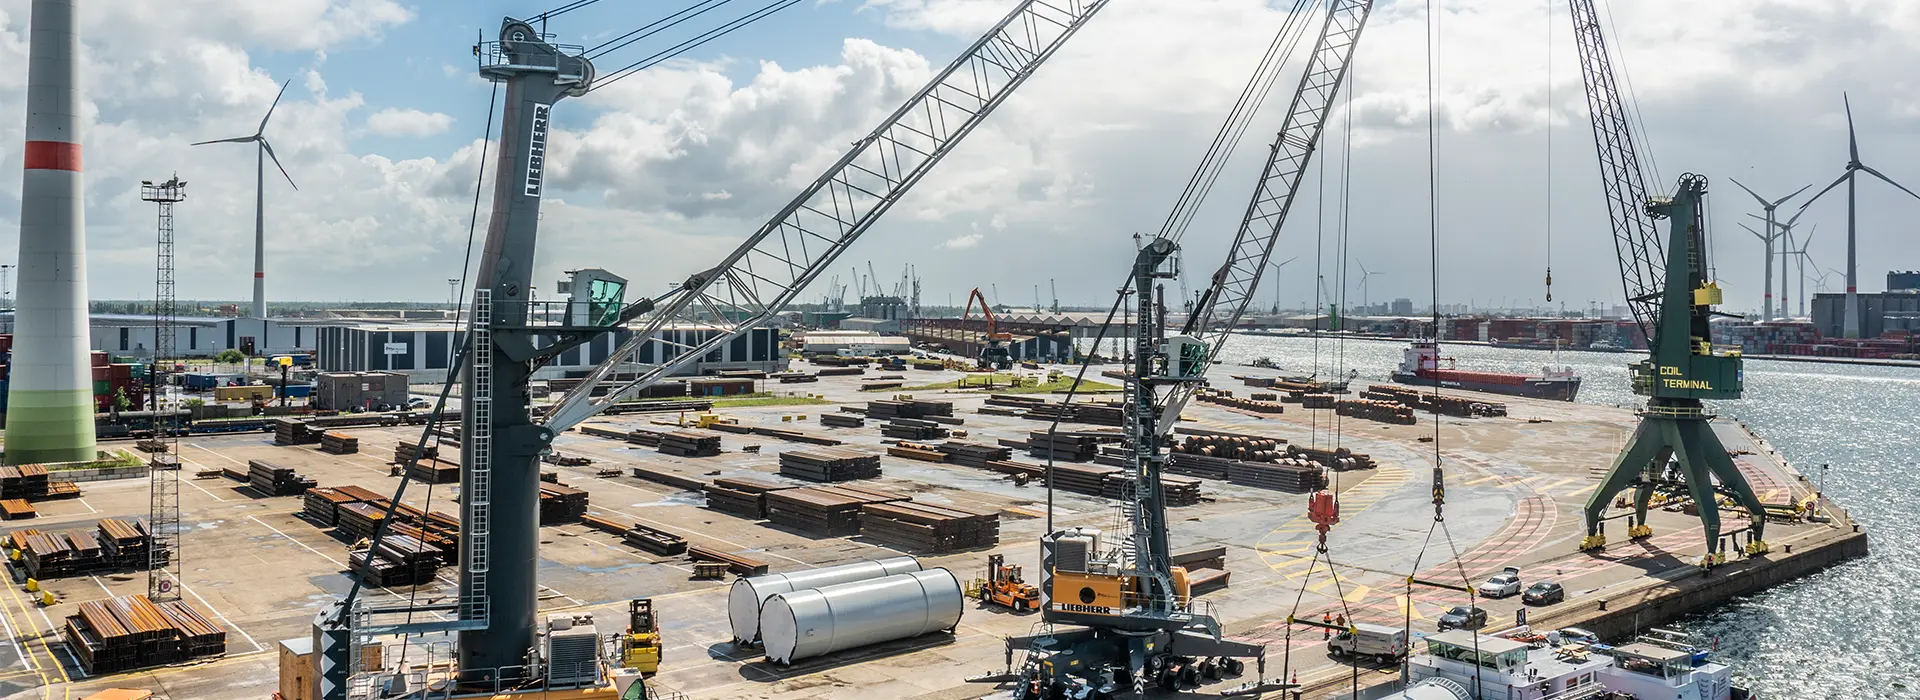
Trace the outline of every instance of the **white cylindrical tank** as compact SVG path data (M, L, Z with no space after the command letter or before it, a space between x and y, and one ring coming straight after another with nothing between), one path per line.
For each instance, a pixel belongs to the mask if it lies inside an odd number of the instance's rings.
M733 583L728 600L729 621L736 643L751 643L759 638L761 608L770 597L783 593L880 578L919 571L921 566L915 557L901 556L886 559L867 561L838 566L738 579Z
M958 581L947 569L934 569L775 595L763 605L760 629L767 660L782 664L843 650L955 628L961 617L965 599Z

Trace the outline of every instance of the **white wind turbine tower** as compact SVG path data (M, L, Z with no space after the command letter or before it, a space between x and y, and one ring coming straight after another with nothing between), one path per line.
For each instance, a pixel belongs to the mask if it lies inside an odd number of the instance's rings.
M1284 266L1296 260L1297 256L1278 263L1273 263L1269 260L1269 264L1275 272L1275 279L1273 284L1275 292L1275 300L1272 309L1272 314L1277 316L1280 312L1280 283L1279 274Z
M1856 174L1863 171L1918 199L1920 195L1861 162L1858 145L1850 108L1850 101L1843 92L1843 103L1845 107L1848 126L1850 160L1841 176L1802 205L1802 211L1844 181L1847 185L1847 248L1845 272L1846 290L1843 317L1843 336L1847 338L1860 338L1860 304L1857 291L1857 217Z
M1798 250L1792 248L1794 240L1791 234L1791 225L1787 226L1783 233L1787 235L1788 250L1783 254L1791 255L1795 258L1800 282L1799 311L1798 316L1809 318L1806 306L1807 300L1807 267L1810 257L1808 250L1813 234L1817 232L1817 222L1809 231L1807 236L1800 241Z
M1774 296L1773 270L1772 265L1775 255L1775 242L1780 240L1784 234L1776 229L1775 209L1781 204L1810 188L1810 184L1784 197L1770 202L1736 180L1732 180L1735 184L1755 198L1763 209L1765 216L1760 218L1765 222L1765 235L1757 233L1765 245L1765 282L1762 320L1771 320L1775 318L1773 302ZM1785 291L1787 277L1784 258L1781 275L1781 309L1780 316L1786 316L1787 301Z
M264 130L272 113L290 83L290 78L282 87L253 135L248 136L197 142L194 146L218 143L257 143L256 162L256 221L252 313L252 317L264 319L267 315L264 287L264 160L271 158L291 186L297 189L290 176L277 159L269 143L264 136Z
M1363 308L1368 309L1367 313L1371 314L1371 308L1368 282L1371 277L1384 275L1386 273L1369 271L1363 264L1355 261L1360 268L1363 274L1359 284L1359 288L1363 297Z

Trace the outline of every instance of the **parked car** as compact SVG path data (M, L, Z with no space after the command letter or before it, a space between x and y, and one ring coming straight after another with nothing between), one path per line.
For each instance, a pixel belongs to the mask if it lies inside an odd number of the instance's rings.
M1351 656L1371 658L1382 663L1397 661L1407 654L1407 630L1400 628L1360 622L1354 622L1351 630L1339 632L1328 643L1329 652L1337 658Z
M406 405L409 410L416 410L426 409L431 406L431 402L423 397L413 397L408 400Z
M1519 594L1522 588L1522 584L1518 567L1507 567L1500 573L1495 575L1478 586L1477 591L1482 597L1491 598L1503 598Z
M1566 595L1564 587L1560 584L1552 582L1537 582L1526 589L1522 596L1522 603L1532 605L1548 605L1565 601Z
M1440 631L1455 629L1479 630L1487 625L1488 618L1486 610L1473 606L1460 605L1451 609L1438 619L1438 627Z

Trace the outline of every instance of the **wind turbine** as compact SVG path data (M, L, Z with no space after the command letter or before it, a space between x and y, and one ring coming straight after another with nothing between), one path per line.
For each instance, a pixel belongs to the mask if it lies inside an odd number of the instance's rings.
M1280 286L1279 273L1284 266L1296 260L1297 256L1278 263L1273 263L1269 260L1269 264L1275 272L1276 278L1274 282L1275 298L1271 313L1276 316L1280 314Z
M257 143L256 162L256 209L255 262L252 311L254 317L263 319L267 317L264 287L264 160L271 158L290 185L297 189L290 176L278 160L264 134L264 130L274 110L290 83L290 79L285 82L253 135L248 136L199 142L190 144L194 146L218 143Z
M1801 206L1802 211L1844 181L1847 185L1847 236L1846 287L1843 320L1843 337L1860 338L1860 309L1857 288L1857 262L1856 249L1857 219L1856 174L1863 171L1920 200L1920 195L1861 162L1858 145L1850 108L1850 100L1844 92L1843 99L1848 123L1850 159L1842 175Z
M1360 268L1363 274L1359 284L1359 288L1363 296L1363 307L1368 309L1367 313L1371 314L1371 308L1368 282L1372 276L1384 275L1386 273L1368 271L1364 264L1355 261Z
M1762 320L1770 320L1775 318L1773 311L1774 288L1772 263L1775 255L1774 245L1784 234L1775 230L1775 209L1781 204L1810 188L1810 184L1784 197L1770 202L1736 180L1732 180L1735 184L1755 198L1765 213L1764 219L1766 234L1760 236L1765 245L1765 285ZM1785 308L1787 304L1785 289L1787 274L1783 255L1781 277L1781 315L1786 315Z
M1811 318L1807 315L1806 302L1807 298L1806 285L1807 276L1806 269L1809 258L1808 249L1813 234L1817 232L1817 222L1809 231L1808 235L1800 241L1800 247L1796 250L1791 249L1794 240L1790 234L1790 227L1784 233L1788 233L1788 249L1784 254L1792 254L1795 258L1800 280L1800 289L1799 316Z

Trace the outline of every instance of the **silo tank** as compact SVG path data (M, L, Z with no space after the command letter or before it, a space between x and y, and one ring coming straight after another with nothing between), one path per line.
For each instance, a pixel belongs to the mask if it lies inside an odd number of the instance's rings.
M798 660L954 628L960 620L965 600L957 579L946 569L935 569L776 595L763 606L760 628L767 660L787 665Z
M902 556L885 559L865 561L838 566L736 579L729 592L728 607L730 624L736 643L750 643L759 639L759 623L762 605L771 597L778 594L920 571L921 566L915 557Z

